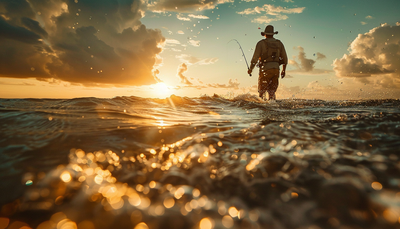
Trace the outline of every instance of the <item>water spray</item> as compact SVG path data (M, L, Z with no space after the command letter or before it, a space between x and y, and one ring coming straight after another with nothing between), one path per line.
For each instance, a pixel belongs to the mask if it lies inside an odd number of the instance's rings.
M236 39L233 39L228 42L229 44L232 40L236 41L239 46L240 49L242 53L243 58L244 57L246 65L247 65L247 69L249 70L250 69L248 63L247 64L247 59L246 58L243 50L240 44ZM249 74L250 77L253 75Z

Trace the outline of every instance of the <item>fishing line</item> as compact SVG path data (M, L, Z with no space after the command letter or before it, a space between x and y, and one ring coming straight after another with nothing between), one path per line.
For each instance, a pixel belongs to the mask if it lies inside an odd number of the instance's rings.
M229 43L234 40L235 41L236 41L239 46L240 49L242 53L242 57L243 56L248 70L249 70L249 66L245 55L243 50L240 44L236 39L233 39L228 42ZM253 75L249 74L250 77Z

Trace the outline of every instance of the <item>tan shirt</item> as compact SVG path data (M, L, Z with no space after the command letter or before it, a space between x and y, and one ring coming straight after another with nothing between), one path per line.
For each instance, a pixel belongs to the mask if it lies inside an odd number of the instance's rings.
M250 68L252 71L259 60L263 52L265 52L267 47L266 48L265 42L264 40L260 40L257 44L254 53L253 57L251 60L251 64ZM287 65L288 61L287 54L284 46L281 41L280 43L281 45L280 54L280 58L282 58L282 61L284 65ZM268 62L264 64L264 69L272 69L274 68L279 69L279 63L277 62ZM277 39L273 38L265 38L272 41L274 41Z

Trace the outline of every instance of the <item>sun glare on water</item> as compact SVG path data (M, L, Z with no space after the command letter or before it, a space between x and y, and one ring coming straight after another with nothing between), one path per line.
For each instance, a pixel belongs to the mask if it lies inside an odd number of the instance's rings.
M173 93L172 88L164 83L163 82L159 82L159 83L152 85L154 96L160 98L165 98L171 96Z

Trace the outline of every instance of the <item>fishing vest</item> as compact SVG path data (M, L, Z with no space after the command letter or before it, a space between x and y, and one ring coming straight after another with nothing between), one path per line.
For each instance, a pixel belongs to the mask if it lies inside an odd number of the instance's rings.
M268 39L265 39L262 44L263 44L263 47L261 57L261 63L272 62L278 62L280 65L281 63L281 59L283 58L280 58L281 41L277 39L274 39L274 41L268 41Z

